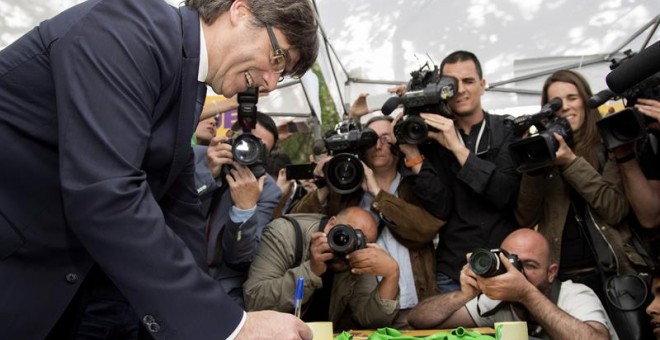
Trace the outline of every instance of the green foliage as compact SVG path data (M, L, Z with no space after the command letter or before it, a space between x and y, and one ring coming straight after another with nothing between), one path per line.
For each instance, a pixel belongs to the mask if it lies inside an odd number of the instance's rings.
M314 140L311 132L304 133L298 132L281 143L279 147L285 153L290 156L293 164L309 163L309 156L312 152L312 147ZM339 117L334 103L330 95L322 74L318 65L314 65L312 70L317 76L319 80L319 92L321 108L322 126L320 127L321 135L326 131L332 129L339 121Z

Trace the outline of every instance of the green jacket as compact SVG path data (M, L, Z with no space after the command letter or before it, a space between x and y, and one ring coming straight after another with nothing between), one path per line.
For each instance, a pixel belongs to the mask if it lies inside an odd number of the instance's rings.
M300 266L293 267L295 260L296 237L293 225L283 218L274 219L264 230L256 256L250 267L248 278L243 287L245 303L247 311L260 310L273 310L290 313L294 312L293 301L297 278L302 276L305 280L302 313L303 317L315 290L322 287L322 280L311 271L309 249L312 233L319 230L319 225L323 214L291 214L299 222L303 236L302 258ZM350 318L362 328L374 328L387 326L393 321L399 309L399 300L382 300L378 294L376 277L371 275L355 275L348 271L335 273L330 301L329 318L336 327L344 327L342 321Z
M585 218L590 227L597 226L600 235L608 245L616 260L617 272L623 274L635 272L634 265L644 265L643 260L630 244L631 234L625 219L629 211L629 206L617 166L613 160L607 160L603 169L602 175L583 158L579 157L574 161L560 169L556 168L546 175L532 176L527 174L523 175L516 212L516 218L522 227L534 227L538 222L538 231L544 235L550 243L553 258L558 264L561 251L561 242L567 214L571 208L569 186L574 188L584 199L588 208Z

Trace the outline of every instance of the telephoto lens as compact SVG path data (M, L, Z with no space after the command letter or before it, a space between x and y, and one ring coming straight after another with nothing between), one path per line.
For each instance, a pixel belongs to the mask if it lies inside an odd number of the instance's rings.
M473 252L469 260L469 264L472 271L476 274L482 277L491 277L506 273L506 268L501 262L499 255L502 252L516 268L520 271L523 269L522 264L516 254L509 254L505 249L485 249L479 248Z

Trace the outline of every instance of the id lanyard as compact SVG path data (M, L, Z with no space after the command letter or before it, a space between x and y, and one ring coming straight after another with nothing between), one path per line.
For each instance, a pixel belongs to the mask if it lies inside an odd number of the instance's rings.
M486 117L484 117L483 122L480 128L477 138L475 146L474 154L478 156L480 154L478 151L483 134L484 133L487 121ZM455 125L455 130L458 137L463 146L467 146L466 145L463 139L462 135L459 130ZM488 149L484 152L488 152L489 147Z

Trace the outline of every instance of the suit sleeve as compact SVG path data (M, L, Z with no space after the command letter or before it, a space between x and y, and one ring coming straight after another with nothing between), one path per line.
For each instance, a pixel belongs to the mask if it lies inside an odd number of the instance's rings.
M160 326L160 332L151 334L158 338L203 338L209 334L224 338L232 333L244 314L223 292L219 284L205 274L199 265L201 229L198 199L192 192L192 159L173 187L178 189L157 202L147 182L147 173L141 168L145 158L160 156L146 153L146 147L151 141L155 118L153 112L165 83L178 78L161 79L169 70L172 54L180 59L180 52L171 49L153 34L167 35L144 19L159 15L173 19L160 13L144 13L152 8L135 3L99 2L96 9L84 18L84 27L75 26L52 45L50 51L58 114L59 134L60 173L64 209L69 227L94 259L122 292L141 318L150 314ZM179 48L180 30L168 35ZM169 166L171 159L163 161L163 166ZM176 70L180 61L171 65Z

